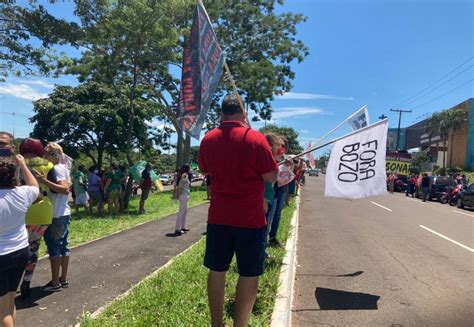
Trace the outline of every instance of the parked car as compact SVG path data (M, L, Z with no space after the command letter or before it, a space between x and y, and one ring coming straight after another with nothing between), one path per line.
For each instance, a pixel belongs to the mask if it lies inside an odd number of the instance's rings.
M174 179L173 178L171 175L160 175L159 180L160 178L161 183L164 185L169 185L173 184Z
M311 169L309 170L308 171L308 175L310 176L314 176L318 177L319 176L319 172L318 169Z
M453 178L444 176L430 176L430 183L429 190L427 198L428 200L439 199L441 198L441 196L445 195L448 190L449 187L455 184L455 182ZM419 198L421 197L422 193L420 189L416 189L416 197Z
M466 206L473 208L474 208L474 184L471 184L471 185L467 187L461 192L457 202L457 207L459 208L463 208Z

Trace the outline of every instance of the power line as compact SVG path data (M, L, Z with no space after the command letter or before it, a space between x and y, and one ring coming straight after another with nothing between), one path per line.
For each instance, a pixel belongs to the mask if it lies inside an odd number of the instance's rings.
M465 69L448 80L438 85L428 92L412 100L405 103L404 105L407 105L417 101L417 100L422 98L436 90L442 86L446 84L454 79L458 76L460 75L474 66L474 65L470 65Z
M15 116L19 116L23 117L30 118L30 116L22 114L20 114L13 112L0 112L0 114L10 115Z
M440 81L454 72L458 69L463 66L474 58L474 56L471 56L471 57L464 61L464 62L457 66L452 70L435 81L428 86L417 93L413 96L403 101L395 106L396 107L406 103L407 102L416 97L422 93L429 89L434 85L435 85ZM469 68L473 66L471 64L471 66Z
M471 82L474 81L474 78L473 78L450 90L435 98L431 100L421 104L413 108L414 109L416 109L430 103L435 101L444 96L454 91Z

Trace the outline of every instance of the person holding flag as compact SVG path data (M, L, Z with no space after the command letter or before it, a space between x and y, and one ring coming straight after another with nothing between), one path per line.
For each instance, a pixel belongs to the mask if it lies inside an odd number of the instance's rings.
M270 147L264 135L247 127L245 123L246 116L236 96L226 96L222 103L222 121L219 127L207 133L201 143L199 154L199 167L202 173L212 176L211 201L209 210L204 265L209 269L208 282L208 295L212 325L221 327L223 323L223 312L226 278L226 274L234 254L236 255L239 280L237 285L234 318L234 326L246 326L256 298L258 287L258 277L264 273L264 267L267 226L264 207L264 196L265 182L276 183L278 168Z

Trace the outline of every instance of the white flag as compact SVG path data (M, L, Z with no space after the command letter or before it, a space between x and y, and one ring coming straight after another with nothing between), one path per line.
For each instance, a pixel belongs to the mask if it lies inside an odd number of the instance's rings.
M369 125L370 124L369 119L368 108L367 106L363 106L363 107L353 114L347 119L348 124L350 125L353 131L363 128Z
M325 191L325 196L354 199L377 195L382 195L387 193L386 184L386 171L385 167L386 163L386 152L388 125L387 119L367 127L351 133L335 142L335 144L332 150L327 168Z

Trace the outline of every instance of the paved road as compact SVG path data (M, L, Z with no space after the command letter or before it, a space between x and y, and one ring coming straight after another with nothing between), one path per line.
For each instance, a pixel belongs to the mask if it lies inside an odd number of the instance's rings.
M397 194L358 200L323 198L324 176L318 178L309 176L302 196L298 234L296 276L292 315L292 326L303 326L334 325L341 326L474 326L474 211L463 210L433 202L426 203Z

